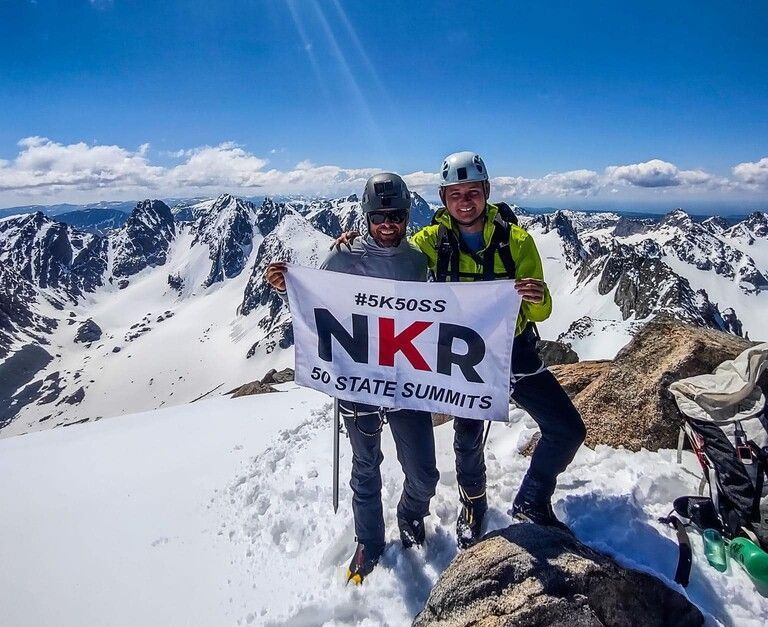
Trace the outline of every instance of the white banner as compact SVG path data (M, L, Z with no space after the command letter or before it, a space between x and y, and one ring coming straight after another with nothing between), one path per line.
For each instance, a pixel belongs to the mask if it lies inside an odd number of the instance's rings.
M387 280L313 269L290 265L286 274L289 302L293 320L295 347L295 379L297 383L345 400L377 406L423 410L485 420L508 420L511 353L520 301L512 281L460 283L426 283Z

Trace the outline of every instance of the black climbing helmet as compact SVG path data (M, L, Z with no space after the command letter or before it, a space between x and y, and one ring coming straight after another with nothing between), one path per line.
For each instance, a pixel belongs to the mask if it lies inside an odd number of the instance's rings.
M366 215L374 211L401 210L409 210L411 206L411 196L406 184L399 175L392 173L381 173L370 177L366 183L361 202L363 211Z

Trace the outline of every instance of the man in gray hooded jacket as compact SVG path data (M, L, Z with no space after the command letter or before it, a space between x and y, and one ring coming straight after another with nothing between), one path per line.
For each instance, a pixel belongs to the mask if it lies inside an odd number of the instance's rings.
M353 491L353 511L358 544L347 573L348 581L360 584L376 565L385 547L385 534L381 494L381 431L385 420L389 423L395 443L398 459L406 476L397 510L397 517L401 540L405 548L424 543L424 521L439 478L435 457L434 439L430 414L422 411L377 407L340 400L339 405L353 449L352 475L350 485ZM410 194L404 181L396 174L384 173L373 176L367 181L361 204L367 220L368 234L355 240L349 248L340 247L333 250L321 265L322 269L349 274L397 280L426 281L428 272L426 256L405 238L411 202ZM284 297L286 264L278 262L268 265L264 278Z

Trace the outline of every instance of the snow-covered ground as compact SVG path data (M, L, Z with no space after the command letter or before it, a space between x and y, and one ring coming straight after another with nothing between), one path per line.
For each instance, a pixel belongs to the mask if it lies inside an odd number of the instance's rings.
M360 588L344 586L343 573L354 547L349 488L350 446L341 442L341 507L334 516L331 505L331 407L328 397L284 383L281 393L235 399L219 398L143 413L0 440L0 625L14 627L63 626L282 625L294 627L324 625L405 625L422 607L434 582L456 554L453 529L458 506L450 425L436 428L440 481L427 524L428 538L425 548L404 553L396 539L395 508L402 481L389 433L384 435L383 494L389 544L381 564ZM673 451L633 453L599 446L594 452L584 447L559 483L555 507L581 540L616 557L620 562L660 575L670 586L678 552L673 533L655 521L668 511L675 496L695 492L699 482L696 460L688 453L678 466ZM700 539L693 535L695 562L687 594L707 615L710 624L746 626L768 624L768 603L737 565L722 575L705 564ZM529 460L518 452L535 430L526 414L513 410L508 424L494 424L487 448L491 529L511 523L508 510Z

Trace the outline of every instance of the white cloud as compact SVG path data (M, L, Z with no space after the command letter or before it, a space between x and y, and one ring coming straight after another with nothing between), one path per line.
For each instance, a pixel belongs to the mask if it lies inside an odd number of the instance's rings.
M14 160L0 160L0 199L4 204L48 201L59 202L63 199L82 201L153 196L179 196L226 191L247 195L258 193L338 195L360 192L367 178L382 170L378 168L347 168L334 165L317 165L309 160L300 161L291 169L268 168L270 161L233 142L154 154L147 142L134 150L115 145L77 143L65 144L34 135L18 141L19 151ZM634 194L680 194L706 190L724 194L735 192L753 193L768 187L768 157L754 163L741 163L734 167L732 179L714 175L700 169L682 170L673 163L655 159L642 163L609 166L601 173L586 169L550 173L538 178L518 176L499 176L492 179L493 196L516 200L595 196L604 193L618 198L635 190ZM437 172L414 171L403 176L412 189L432 198L436 197L440 179ZM175 164L160 166L152 164L152 155L176 159Z
M434 193L440 185L441 179L440 175L436 172L430 172L419 171L408 174L402 176L408 186L415 191L422 192L430 192Z
M756 162L747 162L736 165L733 169L734 176L740 181L745 184L753 186L763 186L768 187L768 157L765 157Z
M647 162L620 166L609 166L606 170L606 177L615 182L622 182L639 187L667 187L680 185L679 170L674 164L657 159L653 159Z
M184 152L187 161L168 170L164 175L168 180L169 184L181 187L224 187L229 186L244 188L260 186L258 172L269 162L246 152L241 146L231 142L226 142L214 147L207 146Z
M587 196L596 194L602 187L601 177L595 172L590 170L583 169L557 173L550 173L539 179L535 179L520 177L496 177L491 180L493 190L504 198L522 198L536 196L548 197Z
M22 139L18 144L22 150L14 161L0 163L0 191L33 189L37 188L54 191L61 188L94 189L117 187L141 187L154 188L164 169L149 165L146 155L149 147L145 144L133 152L117 146L98 145L91 146L82 142L66 145L55 142L43 137L34 136Z

